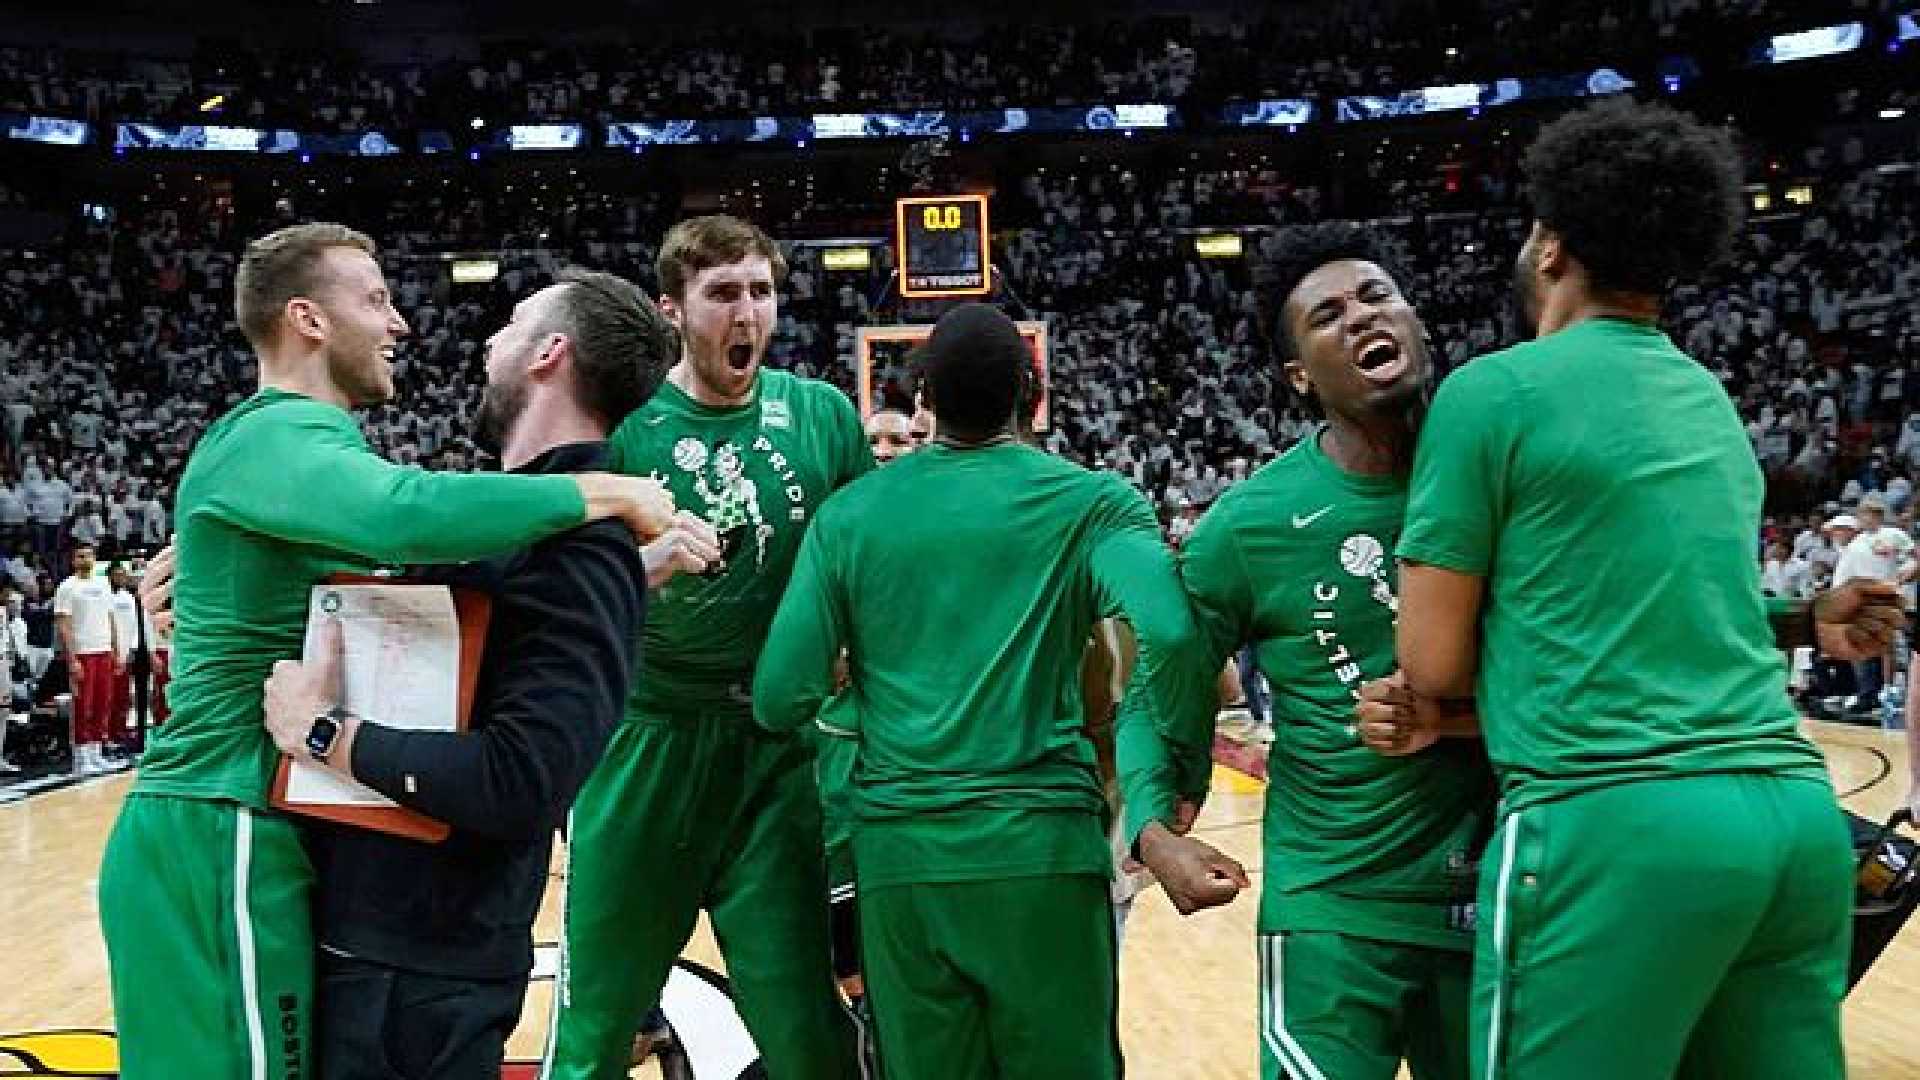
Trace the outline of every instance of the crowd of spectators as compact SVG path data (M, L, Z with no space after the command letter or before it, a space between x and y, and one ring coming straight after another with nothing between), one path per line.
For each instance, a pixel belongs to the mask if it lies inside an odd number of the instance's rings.
M1318 192L1268 183L1249 171L1143 176L1115 167L1111 171L1027 176L1006 196L1038 209L1036 224L1003 234L998 251L1003 299L1025 317L1047 319L1052 336L1050 448L1090 465L1126 473L1177 523L1310 429L1312 406L1285 387L1264 346L1246 270L1270 232L1248 232L1246 259L1202 259L1184 229L1212 224L1214 207L1256 208L1270 227L1315 219ZM0 570L24 587L43 590L68 539L94 540L108 558L166 537L171 489L196 433L252 388L255 361L230 323L231 276L242 240L294 216L284 203L273 220L243 222L217 201L145 211L70 231L66 241L0 271L0 544L10 559ZM1768 473L1778 528L1792 532L1880 492L1896 522L1911 514L1913 477L1920 474L1920 173L1866 168L1841 176L1804 213L1753 220L1724 271L1675 293L1666 322L1675 341L1725 382ZM464 435L479 395L481 344L509 305L567 262L605 268L652 287L653 247L672 214L659 198L575 193L531 235L511 196L423 184L417 196L385 199L366 227L381 238L387 273L412 332L396 359L397 401L365 415L370 442L397 461L439 468L476 468L482 460ZM1428 215L1382 220L1445 371L1517 337L1507 294L1511 263L1526 228L1519 207L1473 216ZM867 322L930 321L886 302L887 254L865 275L825 271L813 248L796 248L769 363L854 387L854 329ZM492 230L501 274L487 289L453 286L436 253L449 233L474 241Z
M519 40L471 41L452 56L397 66L305 45L261 51L226 41L204 41L192 55L172 58L29 46L0 48L0 108L102 121L218 122L319 131L464 128L476 116L490 123L622 120L882 109L962 108L1143 101L1213 106L1230 99L1396 92L1425 85L1650 62L1684 47L1735 56L1764 35L1840 19L1884 17L1901 6L1889 0L1835 0L1787 5L1774 0L1578 0L1546 6L1534 0L1480 0L1474 3L1393 3L1290 7L1249 22L1207 16L911 32L879 27L703 32L654 23L574 47Z

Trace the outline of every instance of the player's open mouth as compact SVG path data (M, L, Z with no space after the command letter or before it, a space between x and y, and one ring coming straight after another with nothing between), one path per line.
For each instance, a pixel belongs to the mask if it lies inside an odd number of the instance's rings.
M753 359L753 346L749 343L736 343L728 347L727 358L730 365L735 371L745 371L751 366Z
M384 360L389 363L394 362L397 352L397 345L385 345L381 350L381 355Z
M1394 336L1385 332L1379 332L1362 339L1355 353L1355 365L1366 379L1379 384L1390 384L1398 380L1405 372L1408 365L1405 351Z

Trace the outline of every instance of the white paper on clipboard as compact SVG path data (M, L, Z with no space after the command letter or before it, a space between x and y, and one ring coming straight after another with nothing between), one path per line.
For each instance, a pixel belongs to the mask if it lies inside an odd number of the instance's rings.
M443 586L360 584L340 585L323 584L312 588L303 662L314 662L318 631L326 618L340 620L344 643L344 706L363 720L402 730L456 732L461 648L459 625L451 591ZM398 805L381 794L328 770L295 759L288 778L286 803L389 807Z

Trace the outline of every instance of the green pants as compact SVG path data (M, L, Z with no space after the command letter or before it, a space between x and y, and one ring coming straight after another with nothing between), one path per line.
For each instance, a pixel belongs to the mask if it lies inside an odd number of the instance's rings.
M879 1042L879 1058L887 1080L958 1080L1042 1077L1052 1080L1114 1080L1120 1069L1114 927L1106 881L1096 875L1080 874L955 883L881 886L860 891L862 959Z
M1333 933L1295 932L1259 937L1261 1070L1262 1080L1394 1080L1404 1057L1415 1080L1465 1080L1469 1066L1468 1031L1472 957L1466 952L1378 941Z
M314 959L309 899L314 875L292 823L280 815L221 801L134 794L127 798L109 839L100 873L99 908L105 938L123 1078L243 1080L311 1076L311 1011Z
M1824 779L1757 773L1733 773L1632 782L1526 808L1505 816L1484 860L1480 892L1473 1012L1473 1076L1490 1080L1657 1080L1668 1077L1755 1080L1837 1080L1845 1075L1839 1016L1849 944L1854 873L1847 829Z
M626 1077L635 1029L658 997L703 908L709 912L739 1011L773 1080L856 1077L853 1024L840 1003L831 968L818 800L807 742L760 732L743 716L733 712L629 718L616 730L604 758L578 796L571 817L558 1010L544 1076L577 1080Z

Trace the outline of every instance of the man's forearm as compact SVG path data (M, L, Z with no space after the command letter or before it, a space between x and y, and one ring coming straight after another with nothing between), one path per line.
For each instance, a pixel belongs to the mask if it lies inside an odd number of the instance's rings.
M1434 729L1442 738L1480 738L1482 734L1476 698L1451 698L1435 701L1434 720Z

